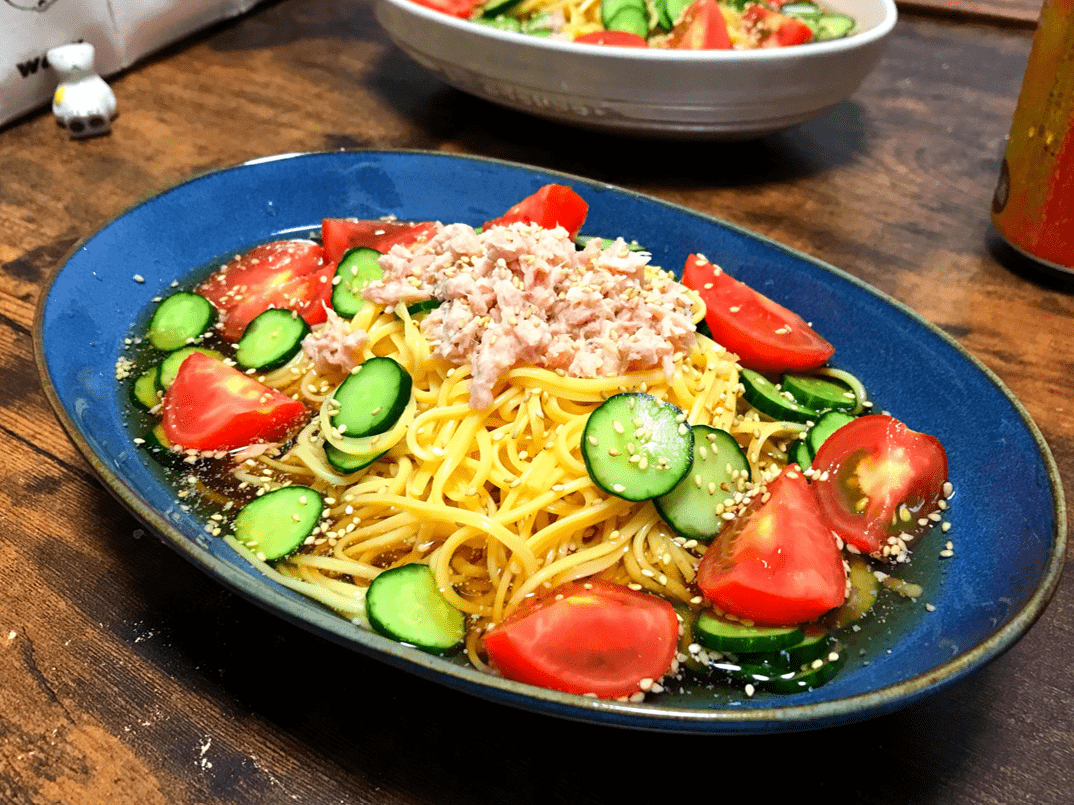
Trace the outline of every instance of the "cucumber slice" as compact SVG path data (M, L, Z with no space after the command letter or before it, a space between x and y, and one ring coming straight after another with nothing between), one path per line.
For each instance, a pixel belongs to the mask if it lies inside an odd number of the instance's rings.
M822 12L817 4L808 0L795 0L795 2L787 3L783 5L779 8L780 13L787 15L800 16L819 16Z
M597 240L600 242L602 249L606 249L615 243L615 239L592 236L578 235L575 239L575 244L579 249L583 249L590 241ZM635 239L626 243L628 250L633 252L646 251Z
M855 419L853 415L840 411L828 411L820 416L814 425L807 431L806 440L811 456L815 456L822 443L837 430Z
M372 629L393 640L411 645L424 651L437 654L446 654L459 649L465 637L465 614L450 604L438 589L433 571L429 566L421 564L408 564L379 573L370 584L366 597L367 613Z
M693 461L690 470L671 492L654 499L654 504L665 521L680 535L686 538L706 542L710 540L718 533L725 520L716 511L716 506L728 499L739 489L740 481L750 481L750 466L745 454L733 436L725 431L705 425L694 425L692 429L694 438Z
M161 402L160 364L151 367L139 375L130 386L130 399L137 407L146 410L151 410Z
M183 460L184 456L171 450L172 443L165 435L162 424L158 422L144 435L142 445L153 459L165 467L171 467Z
M744 396L747 401L761 412L777 420L803 423L817 420L820 416L820 412L801 404L786 394L763 375L753 370L743 368L740 373L740 379L744 388Z
M369 466L386 451L371 453L352 454L344 451L327 442L324 447L326 459L331 466L340 472L346 474L357 472Z
M761 652L776 652L795 645L802 641L804 633L799 626L776 627L764 626L747 626L736 622L725 620L707 611L701 611L694 628L695 640L710 650L733 654L755 654Z
M807 441L803 439L798 439L790 449L790 461L797 464L803 470L807 470L811 466L812 456Z
M206 298L192 292L180 291L164 299L160 304L151 319L148 330L148 341L159 350L170 352L187 345L207 332L215 323L217 316L215 308Z
M790 393L800 404L821 412L831 410L854 410L859 403L857 396L849 386L838 380L813 375L793 374L788 373L782 376L780 385L782 389Z
M732 676L741 681L750 683L770 692L782 694L790 694L807 691L825 684L835 676L845 662L845 655L838 645L829 653L835 655L835 659L818 659L800 669L787 669L760 664L739 663L737 669L727 669Z
M811 626L804 629L805 637L798 643L781 650L774 655L769 655L765 664L783 666L789 669L800 669L804 666L810 664L819 659L823 660L838 647L838 641L826 628L819 626ZM743 655L740 659L744 661L754 661L752 656Z
M435 299L430 299L413 303L407 307L407 313L412 317L422 313L436 309L442 304L441 300Z
M811 28L817 41L824 41L846 37L853 33L856 25L854 18L845 14L833 12L823 14L818 17L802 19Z
M643 37L647 36L649 29L648 12L644 0L602 0L601 7L601 19L604 29L630 32Z
M674 26L680 19L682 15L694 0L657 0L655 7L658 25L665 31L671 31Z
M410 401L412 389L412 379L408 372L393 359L386 357L374 357L365 361L337 387L333 395L334 402L338 405L338 410L330 418L332 426L347 436L357 438L384 433L393 427Z
M486 18L494 18L504 14L522 1L520 0L489 0L483 6L482 16Z
M321 494L308 487L295 485L278 488L252 500L239 511L234 520L233 527L236 538L268 562L276 561L293 553L312 533L320 520L324 503Z
M521 22L516 18L506 15L499 15L501 16L491 17L484 16L473 19L472 22L490 27L499 30L515 32L522 32L522 27Z
M624 392L610 397L589 415L582 437L582 453L589 475L596 484L610 494L632 501L648 500L669 493L687 474L693 462L694 437L692 429L684 423L685 415L678 407L644 393Z
M160 364L160 372L159 381L161 388L166 391L174 381L182 362L194 352L200 352L221 361L225 358L219 351L207 348L191 346L179 349L166 356Z
M337 314L346 318L351 318L364 306L365 301L361 294L362 289L371 281L382 279L383 273L378 261L382 253L369 247L357 247L346 251L339 261L333 280L332 306Z
M309 325L298 315L287 309L273 308L264 311L249 322L236 346L235 361L241 368L268 371L282 366L292 359L302 347L302 341L310 331Z

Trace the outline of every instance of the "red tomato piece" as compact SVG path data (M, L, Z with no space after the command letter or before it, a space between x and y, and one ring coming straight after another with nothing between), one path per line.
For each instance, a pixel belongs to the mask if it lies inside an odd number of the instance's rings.
M717 0L696 0L684 13L682 17L669 34L667 42L668 47L679 49L731 49L732 45L726 21L722 14Z
M698 569L697 583L705 597L724 611L759 624L772 625L789 625L811 621L843 603L846 593L846 572L841 551L825 521L807 481L796 465L791 465L767 487L767 497L757 496L748 507L720 531L703 555Z
M162 424L166 437L181 448L211 451L236 449L255 443L284 441L309 418L310 413L302 403L267 387L248 375L207 355L195 352L183 361L172 384L165 393L162 405Z
M813 40L812 30L800 20L759 5L749 5L742 14L741 21L744 30L752 41L759 47L766 48L804 44Z
M707 307L705 320L716 342L737 355L742 366L764 373L807 370L822 366L834 353L834 347L811 328L801 317L727 274L701 256L695 254L688 257L683 273L683 283L699 293Z
M661 678L670 667L677 651L679 621L672 605L664 599L601 579L563 585L538 602L520 609L487 632L482 640L491 662L505 678L538 686L578 694L594 694L602 698L618 698L638 692L641 680Z
M502 217L486 222L485 228L495 225L505 225L518 222L536 224L547 229L553 229L558 225L566 229L572 239L577 236L586 218L588 211L588 204L570 188L563 185L550 184L543 187L534 194L511 207Z
M911 542L929 528L928 515L937 509L947 477L948 468L946 452L940 442L932 436L911 430L902 422L887 415L876 414L860 417L840 428L821 444L811 465L814 472L812 485L821 508L831 527L847 544L866 554L882 551L893 539L895 545Z
M472 14L474 9L479 3L475 0L413 0L419 4L444 13L464 19L469 18Z
M648 47L648 43L645 38L634 33L625 31L602 30L581 35L575 38L575 42L581 43L627 47Z
M219 332L228 341L237 341L251 320L270 307L292 309L312 326L326 321L326 313L321 303L330 287L334 266L325 262L323 249L319 244L305 240L289 240L264 244L236 257L213 274L196 289L197 293L209 299L220 313Z
M332 218L323 220L321 233L326 262L336 265L347 250L357 247L367 247L385 253L395 244L407 246L423 238L427 238L435 232L435 224L431 222L411 223L405 222Z

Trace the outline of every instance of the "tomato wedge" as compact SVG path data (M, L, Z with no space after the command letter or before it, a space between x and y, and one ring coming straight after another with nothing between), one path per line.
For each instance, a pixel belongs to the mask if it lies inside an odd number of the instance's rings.
M698 569L697 584L706 598L725 612L764 625L789 625L811 621L844 602L846 591L846 572L841 551L822 514L806 479L796 465L790 465L773 481L767 484L767 497L758 496L738 517L724 526L703 555Z
M306 240L288 240L264 244L236 257L214 273L196 289L197 293L210 300L220 313L219 332L228 341L237 341L251 320L270 307L289 309L296 312L310 325L323 323L327 316L322 302L330 292L334 265L325 263L323 249L319 244Z
M657 680L668 671L676 654L679 628L678 617L669 601L601 579L561 586L536 603L520 609L487 632L482 640L491 662L505 678L538 686L578 694L594 694L602 698L618 698L636 693L642 680Z
M536 224L547 229L553 229L558 225L566 229L572 239L577 236L586 218L588 211L588 204L569 187L562 185L550 184L544 186L534 194L514 205L501 217L485 223L485 228L495 225L505 225L518 222Z
M684 13L682 17L669 34L667 44L669 48L684 49L731 49L732 45L726 21L719 7L717 0L696 0Z
M707 308L705 320L715 341L737 355L742 366L764 373L810 370L821 366L834 354L834 347L811 328L801 317L729 275L700 255L694 254L687 259L683 274L683 283L699 293Z
M255 379L212 357L201 353L192 353L181 365L173 382L164 395L162 406L162 424L166 437L181 448L211 451L236 449L255 443L284 441L309 418L310 413L303 404L263 385Z
M802 21L760 5L751 4L744 11L741 18L742 27L752 40L764 48L780 47L805 44L813 40L813 31Z
M431 9L457 17L464 19L469 18L472 14L474 9L479 3L475 0L413 0L417 3Z
M412 223L391 221L349 219L345 218L331 218L322 220L321 238L326 262L336 265L347 250L357 247L369 247L385 254L395 244L409 245L423 238L427 238L435 232L435 222Z
M812 485L821 508L831 527L847 544L866 554L898 552L932 526L927 516L937 509L947 478L948 467L946 453L940 442L932 436L911 430L902 422L888 415L877 414L860 417L838 429L822 443L811 465L814 475Z
M627 47L648 47L648 43L645 38L634 33L626 31L606 30L600 30L581 35L575 38L574 42L603 45Z

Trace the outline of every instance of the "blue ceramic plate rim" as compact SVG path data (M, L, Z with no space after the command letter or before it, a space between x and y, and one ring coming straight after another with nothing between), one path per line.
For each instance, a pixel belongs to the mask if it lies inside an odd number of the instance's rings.
M232 591L296 625L410 673L503 704L567 719L645 730L692 733L761 733L811 729L878 716L932 694L990 662L1013 645L1041 615L1058 584L1065 554L1066 518L1062 488L1052 454L1032 418L996 375L939 328L848 273L728 222L630 191L569 174L494 159L412 150L284 153L200 174L137 204L76 245L57 268L39 299L33 332L35 352L43 387L63 428L110 491L171 547ZM828 317L830 328L855 327L861 317L884 319L884 334L835 339L837 364L861 374L854 364L892 352L938 353L956 384L982 394L999 427L1002 444L1029 450L1027 491L1040 493L1023 512L1035 552L1025 555L1033 576L1017 602L983 602L987 634L962 647L952 636L915 629L914 640L935 638L952 656L871 686L871 679L915 658L905 640L894 647L895 656L847 673L864 690L833 682L808 693L774 699L745 699L717 706L611 702L535 688L504 680L403 646L366 631L265 578L222 541L208 538L198 523L176 509L152 503L167 487L151 472L151 462L130 445L113 370L132 321L170 281L227 254L278 235L314 231L322 216L393 214L414 219L464 220L477 225L549 181L573 185L592 205L585 232L628 236L655 225L647 245L657 265L679 266L690 251L700 251L812 321ZM189 257L185 265L167 265L151 251L134 264L123 255L131 238ZM198 242L174 214L198 199L199 234L214 245ZM232 205L223 222L205 217L213 208L201 194L211 191L228 197ZM913 374L901 378L893 393L928 401ZM975 481L965 495L957 487L952 518L961 506L982 509ZM994 576L986 558L969 558L970 570L956 578L970 584L977 574ZM356 185L328 185L325 178L361 177ZM958 429L959 416L928 423ZM840 300L854 304L825 312L824 304ZM115 451L100 447L108 439L124 439ZM853 355L848 364L839 363L840 351ZM164 224L157 232L146 232L149 223ZM109 283L127 281L118 294ZM613 228L631 220L630 232ZM987 489L986 500L1004 491ZM313 203L292 202L297 194Z

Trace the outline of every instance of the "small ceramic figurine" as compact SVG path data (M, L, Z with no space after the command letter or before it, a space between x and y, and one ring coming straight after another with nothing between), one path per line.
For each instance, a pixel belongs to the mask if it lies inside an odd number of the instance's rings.
M59 83L53 98L52 110L59 123L65 127L72 137L81 138L107 133L116 112L116 100L113 92L104 80L94 72L95 49L92 44L81 42L59 46L51 49L46 53L49 64L59 76Z

